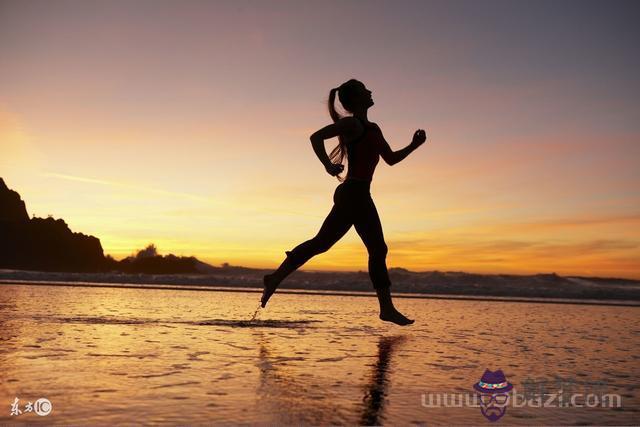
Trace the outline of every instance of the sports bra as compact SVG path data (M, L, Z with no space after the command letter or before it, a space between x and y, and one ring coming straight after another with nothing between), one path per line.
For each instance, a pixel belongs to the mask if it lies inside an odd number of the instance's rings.
M348 168L346 179L352 178L362 180L371 181L377 164L379 162L381 145L383 141L382 135L377 125L366 124L357 118L363 126L364 130L362 134L356 139L346 143L347 150Z

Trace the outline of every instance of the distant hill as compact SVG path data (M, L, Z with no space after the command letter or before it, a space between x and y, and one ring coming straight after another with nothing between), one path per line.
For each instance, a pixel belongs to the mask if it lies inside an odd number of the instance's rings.
M114 262L112 269L128 273L159 274L200 273L202 266L207 264L200 262L194 257L179 257L171 254L164 256L158 254L155 245L151 244L144 249L139 251L135 256L128 257L118 262Z

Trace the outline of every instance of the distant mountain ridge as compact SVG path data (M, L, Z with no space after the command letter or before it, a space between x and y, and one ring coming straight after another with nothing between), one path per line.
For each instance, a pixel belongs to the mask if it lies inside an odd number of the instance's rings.
M392 268L389 272L394 293L429 295L444 295L481 298L485 297L530 298L613 301L640 302L640 281L625 279L609 279L574 277L564 277L553 274L523 275L486 275L458 272L442 272L438 271L418 272ZM226 265L221 267L207 266L208 272L184 274L135 274L119 272L87 273L70 273L4 270L0 269L0 285L14 281L26 283L49 282L60 284L71 283L121 284L168 285L188 289L215 286L227 288L262 288L262 275L273 270L247 268ZM373 292L368 272L320 272L296 271L281 284L280 289L312 291L361 292Z

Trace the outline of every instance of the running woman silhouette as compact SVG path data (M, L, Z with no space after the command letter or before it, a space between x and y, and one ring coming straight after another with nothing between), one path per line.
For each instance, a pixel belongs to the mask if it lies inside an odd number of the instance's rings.
M328 103L329 113L334 123L326 126L311 135L310 140L315 153L329 174L336 177L340 183L335 190L333 197L334 204L316 236L300 244L290 251L284 251L288 255L276 271L263 277L264 287L261 303L264 308L279 285L286 277L314 256L327 251L354 225L367 249L369 274L379 301L381 320L405 326L414 322L403 315L394 306L390 292L391 285L386 264L387 247L378 213L370 193L370 186L374 171L380 157L391 166L401 161L426 141L425 130L419 129L415 132L411 143L403 149L393 151L383 136L380 127L367 119L368 109L374 105L371 91L360 81L351 79L330 91ZM339 143L328 156L323 141L338 136ZM343 117L335 110L336 92L342 105L351 115ZM340 175L344 170L343 161L347 157L348 171L344 180Z

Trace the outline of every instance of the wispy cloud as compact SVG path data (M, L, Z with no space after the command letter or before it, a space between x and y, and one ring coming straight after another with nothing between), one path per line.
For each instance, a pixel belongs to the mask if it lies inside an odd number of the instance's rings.
M135 191L157 194L173 197L177 197L182 198L207 202L215 202L213 198L182 192L175 192L133 184L101 179L64 174L52 172L44 172L43 176L66 180L106 186L122 188Z
M182 207L174 209L163 209L164 213L177 216L210 217L214 215L257 216L265 214L284 215L304 217L321 218L325 214L311 214L303 210L284 209L268 206L269 196L256 190L253 198L243 197L237 197L233 194L223 199L182 192L176 192L134 184L96 178L50 172L44 172L43 176L64 180L117 188L138 192L161 195L173 198L180 198L194 201L203 202L199 207Z

